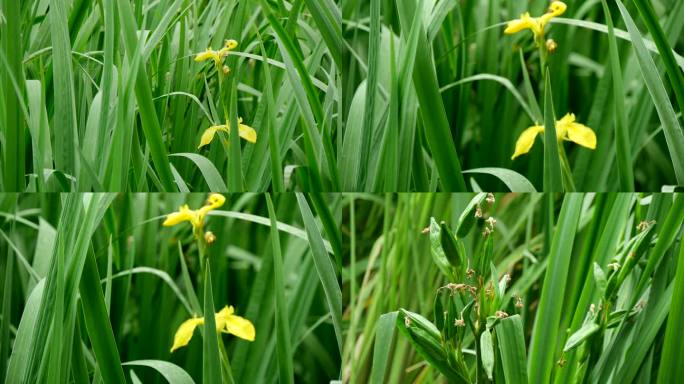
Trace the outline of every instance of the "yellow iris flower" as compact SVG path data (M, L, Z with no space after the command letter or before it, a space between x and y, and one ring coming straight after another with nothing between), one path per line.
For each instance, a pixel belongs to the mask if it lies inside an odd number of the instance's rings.
M216 193L209 194L209 196L205 205L197 210L190 210L187 204L180 207L179 210L168 215L166 219L163 223L163 226L173 226L185 221L189 221L192 225L194 230L202 229L205 217L208 212L222 206L225 202L225 198L223 195Z
M533 33L536 39L542 39L544 35L544 30L549 21L555 17L562 15L567 10L567 5L560 1L553 1L550 6L547 13L539 17L534 18L530 16L529 12L522 14L520 18L509 22L504 32L506 34L513 34L529 28Z
M592 150L596 148L597 139L593 130L585 125L577 123L575 115L571 113L567 113L561 120L557 121L555 126L558 140L568 140ZM533 146L536 136L545 131L543 126L536 125L526 129L519 137L516 143L515 151L511 159L514 159L520 155L528 153Z
M231 306L226 306L215 314L216 331L226 333L232 334L240 338L250 341L254 341L255 337L255 329L253 324L248 320L240 316L234 315L234 308ZM204 318L194 317L187 320L181 324L175 334L173 346L171 347L170 352L173 352L178 349L187 345L190 341L197 326L204 324Z
M232 50L237 47L238 43L236 40L231 39L225 41L224 47L217 51L210 48L208 48L203 52L197 54L195 58L195 62L200 62L211 59L214 61L217 68L220 68L222 64L224 59L228 54Z
M221 131L228 133L230 132L229 122L223 125L212 126L204 131L201 137L200 143L198 149L204 146L209 144L214 139L216 132ZM251 143L256 143L257 137L257 133L253 128L242 123L242 119L240 117L238 120L238 132L239 136Z

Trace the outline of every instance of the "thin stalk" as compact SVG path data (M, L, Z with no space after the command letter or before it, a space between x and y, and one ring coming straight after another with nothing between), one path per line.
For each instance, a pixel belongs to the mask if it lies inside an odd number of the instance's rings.
M563 176L563 185L566 192L574 192L576 189L574 182L571 168L563 145L561 142L558 146L561 163L561 165Z

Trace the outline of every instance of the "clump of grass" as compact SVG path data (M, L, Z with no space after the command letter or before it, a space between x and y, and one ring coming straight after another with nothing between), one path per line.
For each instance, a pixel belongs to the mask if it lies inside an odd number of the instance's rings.
M684 200L682 194L620 195L546 194L501 195L437 194L400 194L378 199L355 198L350 203L349 242L353 248L346 263L351 272L344 282L349 303L344 313L348 329L343 356L343 374L346 381L375 383L416 381L469 383L588 382L670 381L680 373L680 307L678 299L684 290L681 261L683 256Z
M339 237L340 197L318 196L231 194L227 196L199 194L4 194L0 195L0 323L0 383L60 382L156 383L326 382L340 377L340 331L341 293L338 279Z
M0 78L2 83L0 101L0 154L2 158L0 190L20 192L27 191L217 191L224 192L307 189L338 190L334 137L339 128L341 37L339 10L333 1L304 1L293 7L272 1L166 0L143 0L131 1L5 1L0 10ZM210 126L217 139L210 143L202 136ZM244 142L229 133L231 127L238 127ZM215 47L215 59L207 56L207 48ZM211 59L208 66L201 59Z
M535 0L526 2L472 1L397 2L373 0L366 2L343 1L344 37L350 53L343 108L347 117L342 147L353 153L359 148L378 148L369 156L346 156L339 163L348 190L397 191L463 190L568 191L660 191L664 186L683 185L684 133L682 128L683 60L681 54L683 5L679 2L638 0L625 2L596 2ZM529 127L546 128L541 144L534 145L526 156L520 156L516 144ZM574 132L564 130L560 122L567 113L573 113L585 128ZM528 136L522 148L532 144L535 138ZM368 170L352 178L355 169Z
M681 54L684 6L675 1L584 2L538 0L505 4L492 0L406 2L335 0L306 0L291 6L269 0L224 2L218 0L98 1L34 0L2 4L1 41L0 156L3 160L0 191L270 191L461 191L468 190L562 191L657 191L684 183L684 139L681 114L684 107L684 59ZM521 134L544 126L543 145L534 145L524 157L515 149ZM563 116L573 116L586 129L564 130ZM210 65L192 59L210 59Z

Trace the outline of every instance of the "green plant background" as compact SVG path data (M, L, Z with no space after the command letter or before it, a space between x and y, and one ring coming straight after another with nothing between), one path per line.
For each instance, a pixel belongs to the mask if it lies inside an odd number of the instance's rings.
M132 372L144 383L165 382L160 373L172 383L211 382L202 376L203 364L219 364L219 356L204 353L201 326L188 346L170 354L175 329L186 319L202 314L205 302L197 249L189 222L172 227L161 227L164 216L186 203L195 209L203 204L206 194L4 194L0 196L0 267L2 283L0 381L9 383L30 382L97 382L113 383L136 382ZM229 370L234 382L326 382L339 377L341 348L337 341L341 295L336 272L340 255L339 234L341 207L339 196L273 195L273 216L268 215L267 196L262 194L228 194L226 205L210 214L204 229L214 232L217 240L208 247L215 312L227 305L234 305L237 314L250 320L256 327L256 341L248 342L229 335L221 336L229 362ZM133 361L159 366L156 371ZM271 216L279 229L272 233Z
M671 382L681 377L680 298L684 288L682 273L684 202L681 195L663 194L501 194L492 206L482 201L482 216L468 232L458 233L467 255L474 257L483 251L485 218L496 218L491 259L497 286L507 273L511 279L503 293L491 294L500 304L495 308L510 316L493 329L493 353L487 357L478 353L469 327L462 343L467 369L466 377L454 375L454 366L446 363L444 328L457 329L454 323L426 326L424 322L438 323L436 317L449 310L446 303L437 308L436 296L440 287L474 280L444 275L453 263L440 264L434 252L444 246L432 243L426 229L432 217L457 231L462 213L475 195L463 194L389 194L350 196L350 220L344 222L343 233L349 234L349 258L344 261L349 273L342 282L347 303L343 318L349 323L343 357L343 378L352 382L473 382L485 363L492 363L494 382L601 382ZM592 319L591 312L599 313L607 307L605 321ZM648 235L642 247L633 248L638 239ZM626 271L622 280L610 268ZM489 382L481 370L477 382ZM590 333L592 322L603 327ZM488 266L484 274L486 283L490 276ZM471 260L466 267L477 269Z
M565 150L576 191L660 191L664 185L682 185L684 145L681 112L684 107L684 60L681 56L684 3L669 0L591 1L567 0L567 11L547 25L544 39L553 39L558 47L548 58L549 85L545 86L544 69L529 29L510 36L503 33L507 22L528 11L534 18L543 14L551 1L465 1L431 0L421 1L342 1L344 43L349 52L349 70L343 78L344 108L347 117L339 165L345 190L386 191L476 190L553 191L574 189L566 182L561 187L556 157L545 158L543 139L539 139L529 154L511 161L517 138L525 128L558 119L570 112L596 132L598 143L594 151L566 142L559 147ZM368 156L356 156L359 148L375 148Z

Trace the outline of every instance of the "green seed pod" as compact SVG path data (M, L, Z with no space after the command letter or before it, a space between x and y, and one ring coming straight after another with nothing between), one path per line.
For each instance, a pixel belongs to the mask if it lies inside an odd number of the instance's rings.
M420 315L401 309L400 310L400 316L397 317L397 325L399 329L408 339L419 355L446 377L449 382L462 382L466 381L466 377L449 364L447 352L442 346L440 335L435 325Z
M419 347L418 349L423 351L426 355L430 356L434 360L446 358L446 354L441 344L439 339L435 339L429 332L417 327L406 327L408 332L415 345Z
M445 255L450 264L459 272L465 264L465 248L462 241L454 236L446 224L443 221L440 225L440 238L442 247ZM459 274L457 271L457 277Z
M452 274L449 262L446 256L443 248L441 242L441 231L440 227L434 219L435 218L431 218L430 221L429 233L430 243L430 247L432 258L435 263L442 273L449 278L452 278Z
M462 238L466 236L476 221L475 215L477 211L478 205L486 198L487 194L485 193L478 193L469 203L461 214L459 218L456 233L457 238Z

